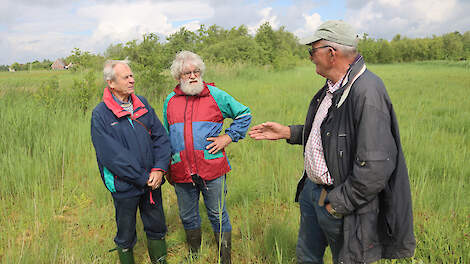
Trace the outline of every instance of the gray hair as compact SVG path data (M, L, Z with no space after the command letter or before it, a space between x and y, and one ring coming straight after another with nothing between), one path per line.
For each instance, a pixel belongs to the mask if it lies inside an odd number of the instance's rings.
M348 46L336 43L331 41L325 40L322 41L327 45L334 47L337 50L341 51L344 55L344 56L349 57L357 56L358 52L356 47Z
M199 69L201 73L201 77L203 76L205 69L205 65L203 61L200 56L190 51L183 50L178 53L173 61L171 66L170 69L172 75L175 80L179 81L183 70L183 66L186 64L191 64L198 68Z
M104 65L103 73L104 81L113 80L115 79L115 72L114 67L118 64L123 64L129 66L130 61L126 58L125 60L107 60Z

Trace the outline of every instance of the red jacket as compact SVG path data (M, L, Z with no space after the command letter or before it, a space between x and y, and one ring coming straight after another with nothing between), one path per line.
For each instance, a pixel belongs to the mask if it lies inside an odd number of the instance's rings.
M230 166L224 150L214 154L209 153L206 147L212 142L207 140L208 137L217 137L222 129L224 119L228 117L234 120L225 133L230 136L233 142L236 142L244 137L251 121L251 114L249 108L243 105L237 101L227 93L217 88L211 84L204 83L205 87L200 94L193 96L186 95L180 89L178 85L165 101L163 115L165 128L169 131L172 152L172 156L170 170L170 182L184 183L192 181L191 175L196 174L205 180L211 180L219 177L230 171Z

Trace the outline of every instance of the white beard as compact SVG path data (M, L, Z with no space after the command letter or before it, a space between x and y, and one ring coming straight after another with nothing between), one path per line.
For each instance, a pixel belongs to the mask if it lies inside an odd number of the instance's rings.
M189 79L185 81L183 80L180 81L180 89L187 95L196 95L200 93L204 88L204 85L201 77L200 77L196 79L197 81L198 82L194 83L191 84Z

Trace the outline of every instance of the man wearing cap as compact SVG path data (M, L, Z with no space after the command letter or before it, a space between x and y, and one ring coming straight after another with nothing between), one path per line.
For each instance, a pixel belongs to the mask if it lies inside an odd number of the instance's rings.
M369 263L384 258L390 259L412 257L416 245L413 230L411 195L407 169L401 145L397 121L393 107L382 80L367 69L363 58L356 50L358 38L351 26L342 21L327 21L320 26L311 37L301 41L309 47L310 58L316 66L316 72L326 78L326 83L316 94L311 101L304 125L285 126L274 122L266 122L253 127L249 133L250 137L260 140L265 139L273 140L284 139L291 144L302 144L304 148L304 172L297 188L296 199L299 203L301 215L300 226L296 251L298 263L323 263L323 257L326 246L330 246L334 263Z

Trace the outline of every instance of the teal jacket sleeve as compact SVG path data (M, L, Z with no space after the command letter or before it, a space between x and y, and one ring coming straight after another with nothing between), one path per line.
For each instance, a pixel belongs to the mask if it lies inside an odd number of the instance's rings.
M215 87L209 86L210 91L223 115L223 119L228 118L234 119L232 123L225 131L226 134L230 136L233 142L237 142L239 140L244 138L251 122L252 117L250 109L246 106L242 104L235 99L227 93Z

